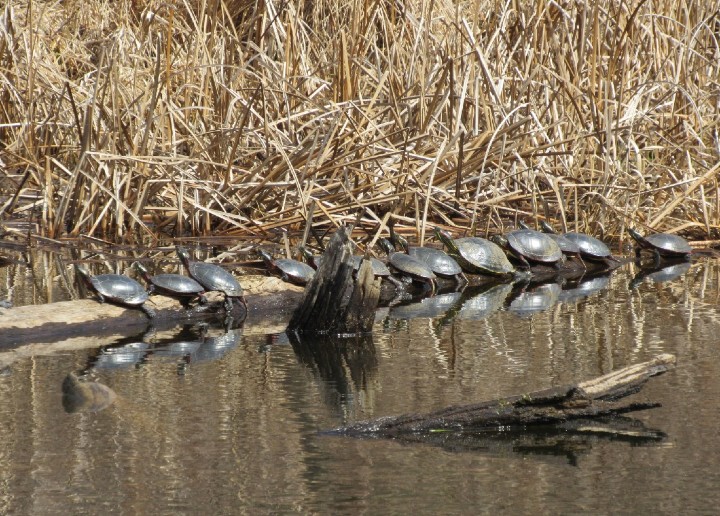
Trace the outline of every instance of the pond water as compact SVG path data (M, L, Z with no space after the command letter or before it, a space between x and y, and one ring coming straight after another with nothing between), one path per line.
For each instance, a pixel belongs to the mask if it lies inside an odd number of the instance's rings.
M380 310L372 337L318 349L292 342L283 334L266 335L248 326L225 333L212 327L205 339L196 328L178 329L173 339L156 335L151 354L136 335L108 348L25 355L13 361L0 375L0 514L81 514L85 513L200 514L330 513L405 514L548 513L711 514L720 506L720 444L717 428L720 400L720 265L699 261L674 278L667 273L632 282L637 271L632 264L573 289L548 288L544 295L528 292L510 302L506 286L439 297L419 305ZM580 381L662 354L676 354L678 368L650 381L636 398L663 403L661 408L630 414L627 433L491 432L463 442L441 439L419 443L329 436L322 431L360 420L469 403ZM89 378L113 388L117 401L101 412L65 411L60 385L70 371L85 372ZM62 278L53 277L51 286L29 281L24 291L14 291L14 301L63 298ZM7 296L7 277L0 298Z

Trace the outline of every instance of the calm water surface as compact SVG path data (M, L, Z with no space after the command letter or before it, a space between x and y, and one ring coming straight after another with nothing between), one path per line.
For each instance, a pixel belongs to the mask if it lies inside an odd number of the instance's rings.
M681 277L661 283L651 276L629 290L635 271L631 265L575 291L549 287L543 296L527 294L510 302L507 286L476 293L475 297L449 295L415 306L381 311L372 338L319 352L291 342L283 335L264 335L247 326L222 337L218 329L202 344L193 328L178 336L185 344L157 341L151 354L129 336L122 361L109 350L96 349L30 355L13 361L0 377L0 514L265 514L269 513L464 514L490 513L713 514L720 505L720 441L717 429L720 400L720 269L716 263L697 263ZM557 433L548 446L528 446L521 436L487 434L472 442L411 444L388 440L355 439L323 435L318 432L359 420L479 401L587 379L665 352L678 355L678 369L650 381L638 398L662 402L662 408L631 415L637 424L664 437L646 440L597 434L571 439ZM82 371L115 390L119 399L105 411L66 413L59 385L69 371ZM34 296L15 291L15 299Z

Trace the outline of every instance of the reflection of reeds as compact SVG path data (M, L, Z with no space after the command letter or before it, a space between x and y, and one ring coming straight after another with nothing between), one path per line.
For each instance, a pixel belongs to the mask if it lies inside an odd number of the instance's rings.
M310 200L316 200L314 223L327 226L352 221L361 207L368 223L375 224L391 209L418 235L424 234L423 222L432 221L485 232L518 217L551 216L574 228L619 235L628 220L660 229L710 231L718 225L718 41L720 22L709 3L640 2L634 10L611 2L564 4L546 2L510 4L496 1L411 3L253 2L239 1L182 4L127 2L111 7L97 1L30 4L10 0L0 22L0 171L1 210L39 221L42 234L55 238L64 233L124 238L131 230L141 233L260 235L276 227L302 227Z

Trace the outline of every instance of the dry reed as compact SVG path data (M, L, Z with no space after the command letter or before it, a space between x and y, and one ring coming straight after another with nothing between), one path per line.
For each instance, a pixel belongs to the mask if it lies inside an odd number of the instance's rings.
M571 2L498 0L459 1L275 2L225 1L82 1L48 2L9 0L0 16L0 206L3 216L37 220L40 233L48 237L87 235L119 240L142 234L266 236L278 227L303 231L311 204L316 227L352 222L362 209L364 226L376 231L392 211L406 231L424 237L429 222L480 233L500 230L523 218L548 217L560 226L621 237L627 225L717 238L720 225L720 79L720 3L661 0Z

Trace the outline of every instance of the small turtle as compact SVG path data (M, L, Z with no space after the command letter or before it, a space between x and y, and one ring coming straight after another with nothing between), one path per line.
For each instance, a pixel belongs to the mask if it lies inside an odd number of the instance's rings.
M104 274L92 276L84 266L76 264L75 268L78 275L89 289L94 292L101 303L107 301L124 306L141 309L149 318L153 318L156 314L152 309L144 305L149 297L147 292L141 284L127 276L116 274Z
M459 287L467 284L468 281L463 272L463 270L456 260L443 251L439 249L424 247L409 246L406 239L399 235L395 238L405 253L412 257L417 259L424 263L438 276L445 278L454 279Z
M580 255L583 260L587 260L595 262L603 262L607 265L611 266L619 262L613 256L608 246L598 239L587 234L574 232L569 232L562 235L566 238L577 245L580 250Z
M313 278L315 271L310 265L293 259L280 258L274 259L269 253L262 249L258 249L258 252L262 258L269 272L278 276L284 281L292 283L297 285L304 286Z
M225 305L227 312L231 312L233 306L232 299L237 298L243 305L247 312L247 304L244 296L242 287L232 274L223 268L217 265L203 262L191 261L188 251L183 246L176 246L176 251L181 261L186 268L191 277L203 286L208 291L218 291L224 293L225 297Z
M207 300L204 294L204 287L191 277L178 274L160 274L151 276L148 270L139 262L134 262L134 267L139 273L148 285L148 290L150 294L156 292L159 294L176 299L188 310L190 307L190 302L197 298L201 304L206 304Z
M388 263L392 269L405 279L410 281L414 280L424 284L434 295L436 288L436 276L430 268L422 262L402 252L393 252L393 245L386 239L379 239L378 243L385 249L388 254Z
M322 255L313 255L308 249L303 246L299 246L298 248L302 257L308 265L312 267L315 271L318 269L322 261Z
M496 236L493 241L505 249L521 262L527 268L531 267L531 263L545 264L552 265L557 267L561 262L563 255L558 244L551 238L547 235L531 229L518 229L510 232L502 236Z
M653 255L656 263L658 266L662 258L673 259L683 259L688 260L692 252L692 248L688 242L683 238L677 235L665 233L657 233L644 237L632 228L628 228L628 232L631 236L638 244L635 249L636 260L639 261L643 250L650 251Z
M453 240L448 233L435 228L435 233L438 238L447 248L450 254L466 272L501 276L514 275L515 269L501 248L491 241L478 237L467 237Z

